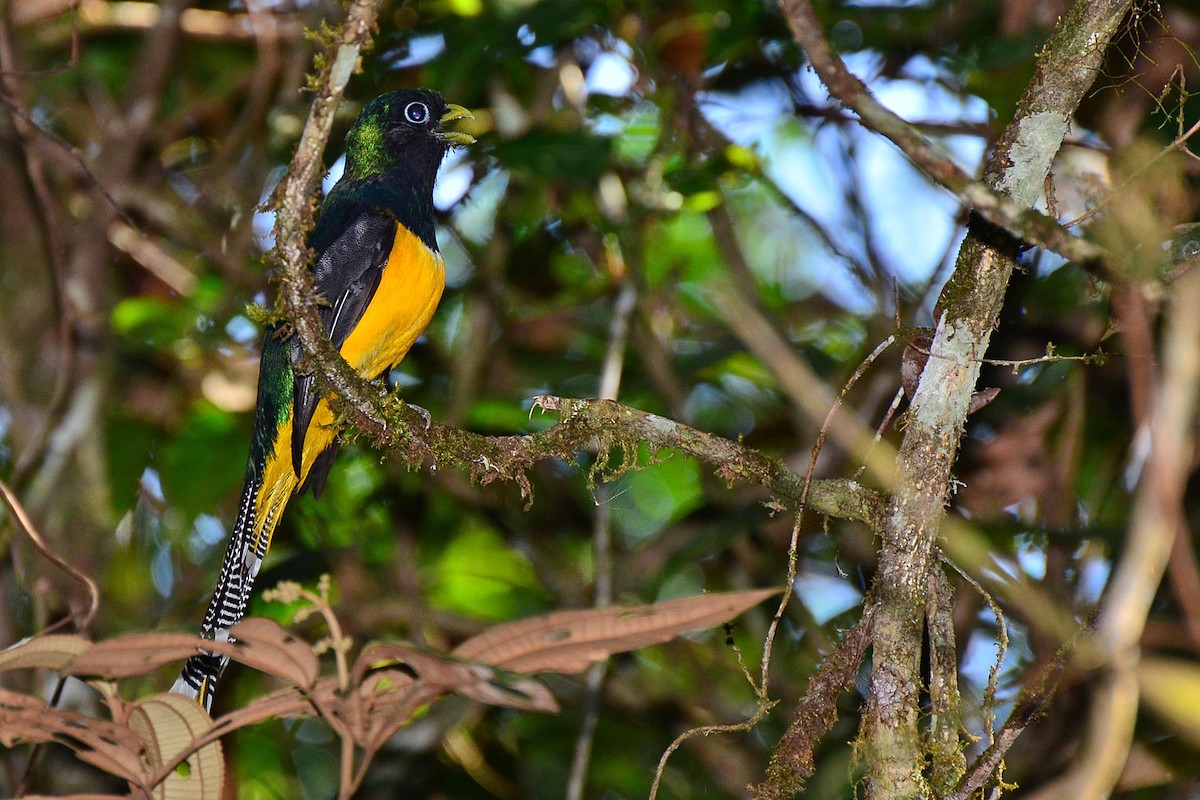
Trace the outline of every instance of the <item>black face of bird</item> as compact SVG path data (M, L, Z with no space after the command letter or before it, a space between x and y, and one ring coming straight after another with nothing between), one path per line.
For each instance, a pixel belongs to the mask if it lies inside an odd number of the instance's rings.
M348 166L354 174L361 176L399 166L411 168L424 166L435 170L450 147L475 141L467 133L442 128L455 121L472 117L464 107L446 103L438 93L423 89L407 89L386 93L372 101L363 109L347 136L347 150Z

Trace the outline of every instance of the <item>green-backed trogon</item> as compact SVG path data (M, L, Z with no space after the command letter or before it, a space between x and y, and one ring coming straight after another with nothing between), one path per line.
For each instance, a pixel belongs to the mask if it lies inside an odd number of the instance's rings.
M400 90L382 95L366 105L347 135L344 174L321 203L317 224L307 242L315 257L312 267L317 291L325 299L318 312L325 332L347 362L363 376L374 379L400 362L430 320L444 288L444 265L437 248L432 194L438 167L451 146L472 142L468 134L442 129L443 125L471 115L429 90ZM292 495L309 488L319 495L337 450L336 415L314 388L314 376L299 371L299 343L274 324L264 332L256 413L240 505L219 578L202 626L203 637L228 641L230 628L243 618L253 583L285 507ZM188 661L172 689L211 707L216 683L228 660L223 656L202 650Z

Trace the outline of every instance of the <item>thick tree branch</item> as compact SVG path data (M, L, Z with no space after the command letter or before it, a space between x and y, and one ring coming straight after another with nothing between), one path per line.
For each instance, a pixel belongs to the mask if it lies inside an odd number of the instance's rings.
M933 549L949 495L950 476L981 362L999 314L1020 243L1002 229L975 223L960 251L954 273L941 296L941 315L927 363L912 401L898 463L898 477L883 538L876 592L880 606L874 629L872 677L861 731L868 798L926 798L932 793L922 768L925 761L918 730L921 650L931 568L936 568ZM858 112L866 126L889 137L920 167L973 204L980 216L1072 258L1087 261L1100 256L1094 248L1068 236L1050 219L1048 228L1015 226L1016 220L1036 220L1028 209L1037 198L1075 109L1098 73L1106 47L1130 5L1130 1L1077 0L1044 48L1038 66L1013 119L998 141L984 173L985 190L936 153L919 133L874 101L863 84L848 71L823 38L808 0L783 0L795 36L832 94ZM943 786L956 776L941 775Z
M801 502L804 480L782 462L717 435L704 432L666 418L606 400L579 400L545 396L534 399L534 409L561 412L562 422L546 430L528 435L486 436L433 423L426 428L424 419L418 412L395 401L375 428L388 431L372 438L375 445L392 451L413 466L431 460L440 467L457 466L468 469L473 479L485 484L501 479L516 481L527 494L530 489L525 473L544 459L573 460L578 452L594 447L602 454L618 448L632 454L642 444L654 451L673 449L712 465L723 480L762 486L779 500L793 505ZM873 527L882 522L886 503L878 493L848 479L814 480L807 499L807 508L838 518L862 521ZM346 408L349 404L335 400L337 407Z

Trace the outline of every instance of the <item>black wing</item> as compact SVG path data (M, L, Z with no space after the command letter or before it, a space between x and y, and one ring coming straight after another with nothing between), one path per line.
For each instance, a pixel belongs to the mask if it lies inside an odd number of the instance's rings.
M379 212L364 210L352 218L342 232L319 256L314 269L316 289L329 302L317 310L326 333L334 345L339 349L360 321L377 289L393 245L397 225L392 217ZM294 383L292 454L294 471L300 475L304 440L319 398L313 390L314 376L297 371ZM337 448L336 442L317 458L302 489L312 488L319 496ZM298 340L291 343L293 365L298 362L300 353Z

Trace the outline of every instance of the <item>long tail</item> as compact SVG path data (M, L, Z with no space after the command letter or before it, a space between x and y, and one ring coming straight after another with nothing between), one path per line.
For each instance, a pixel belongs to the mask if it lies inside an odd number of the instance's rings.
M261 473L251 468L247 473L237 519L226 550L219 578L201 628L201 636L218 641L230 641L229 631L244 616L255 578L267 551L278 514L272 512L256 535L256 519L259 495L263 486ZM210 711L218 679L228 663L228 657L215 653L202 651L187 661L171 690L197 700Z

